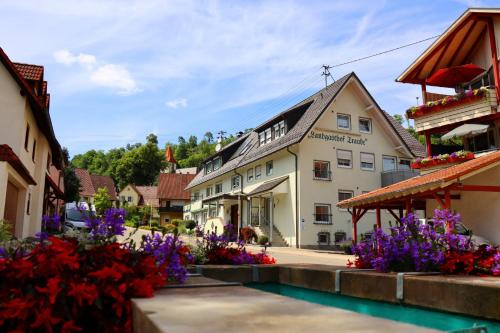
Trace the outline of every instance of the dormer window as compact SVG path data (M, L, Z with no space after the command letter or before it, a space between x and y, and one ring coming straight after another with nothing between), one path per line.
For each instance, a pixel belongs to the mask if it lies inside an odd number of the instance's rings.
M205 169L205 173L208 174L212 172L213 170L213 165L212 161L210 161L206 163Z
M269 143L273 140L281 137L285 135L285 121L283 120L276 124L275 124L259 133L259 141L260 145L263 145Z
M265 132L261 132L260 134L259 132L259 141L260 145L264 145L266 140L265 139Z
M277 138L284 136L285 132L285 124L284 120L274 125L274 137Z
M269 129L266 129L264 133L265 133L265 142L266 144L271 142L272 140L272 135L271 128L267 128Z
M222 160L221 157L218 157L213 160L213 169L214 171L219 169L220 168L222 164Z

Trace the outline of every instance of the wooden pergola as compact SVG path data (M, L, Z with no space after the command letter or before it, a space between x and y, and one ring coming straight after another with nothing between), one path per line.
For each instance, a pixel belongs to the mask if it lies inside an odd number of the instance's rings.
M342 201L336 205L341 208L347 208L351 214L352 218L353 243L357 244L357 224L368 210L376 210L376 227L381 229L381 210L386 210L398 221L415 209L425 209L427 200L436 200L441 209L452 209L452 200L460 200L462 192L500 192L500 181L496 179L499 184L488 185L480 184L461 184L465 179L494 167L500 167L500 150L472 160L430 173L422 175Z

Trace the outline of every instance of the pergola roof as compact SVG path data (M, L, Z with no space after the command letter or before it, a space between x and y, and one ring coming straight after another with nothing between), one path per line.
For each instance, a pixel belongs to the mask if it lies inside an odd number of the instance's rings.
M396 80L397 82L424 84L427 78L440 69L469 63L471 54L477 47L483 36L487 36L487 20L493 16L500 15L500 9L480 8L470 8L463 13L441 36L408 67Z
M394 200L411 195L416 196L423 194L429 191L443 189L454 183L458 182L493 167L500 165L500 150L469 161L430 173L412 178L363 194L354 197L337 203L337 207L344 208L361 207L373 205L377 203L381 203L385 201Z

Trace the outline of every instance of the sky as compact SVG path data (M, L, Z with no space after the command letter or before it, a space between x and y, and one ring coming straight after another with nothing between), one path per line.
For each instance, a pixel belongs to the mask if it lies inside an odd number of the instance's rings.
M156 134L162 147L168 142L177 142L178 136L202 135L209 130L215 133L222 130L230 134L253 127L306 97L324 86L321 64L334 65L441 34L468 7L494 7L497 1L405 1L316 1L312 0L296 1L222 1L100 0L20 1L0 0L0 45L13 61L43 65L51 99L50 111L57 139L74 155L92 149L106 150L145 140L149 133ZM334 80L354 70L381 107L391 114L403 114L408 107L415 104L420 92L420 86L398 83L394 81L430 44L432 40L381 56L343 66L334 67L331 71Z

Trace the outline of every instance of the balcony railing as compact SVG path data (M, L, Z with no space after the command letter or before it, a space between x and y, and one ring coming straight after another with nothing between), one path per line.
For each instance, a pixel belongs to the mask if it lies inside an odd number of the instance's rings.
M332 214L313 214L314 216L314 224L331 225L332 223Z
M183 206L171 206L167 207L159 207L159 211L160 213L173 212L182 213L183 211Z
M409 170L392 170L390 171L385 171L381 173L381 183L382 187L383 187L408 179L412 178L419 175L419 171Z
M313 172L313 179L316 180L320 180L331 181L331 171L329 170L324 170L314 169Z

